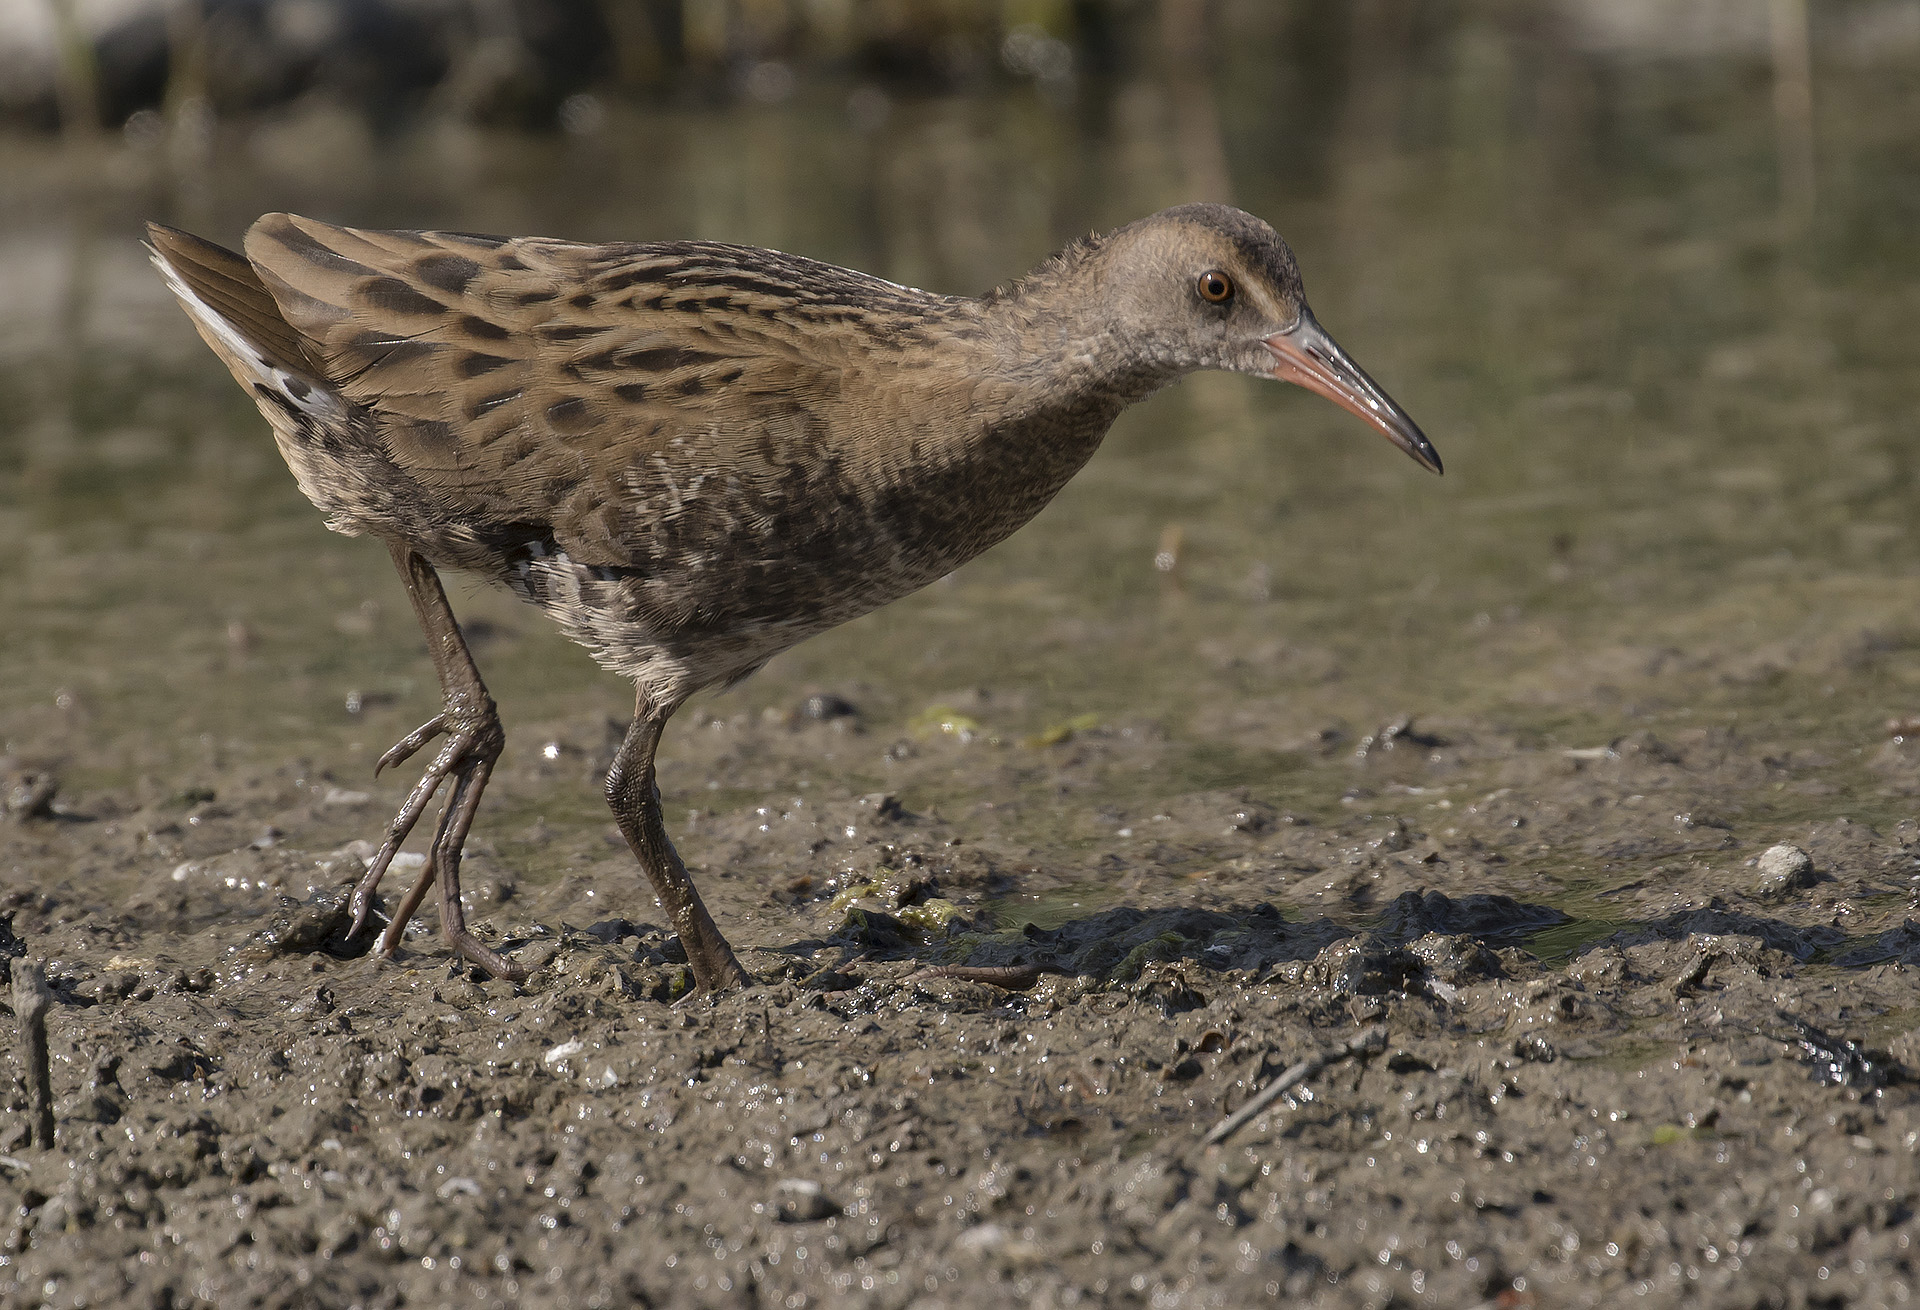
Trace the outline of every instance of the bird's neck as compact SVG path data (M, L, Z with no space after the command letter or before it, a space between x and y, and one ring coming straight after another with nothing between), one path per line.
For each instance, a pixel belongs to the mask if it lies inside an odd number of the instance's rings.
M1018 282L971 304L980 319L988 360L984 364L1007 388L1015 409L1037 414L1054 410L1073 412L1105 411L1110 419L1126 407L1177 379L1178 373L1155 359L1109 296L1101 249L1089 241L1070 248Z

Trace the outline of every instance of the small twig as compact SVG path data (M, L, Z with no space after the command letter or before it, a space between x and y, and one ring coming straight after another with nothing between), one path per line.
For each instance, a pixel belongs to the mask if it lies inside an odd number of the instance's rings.
M30 1099L29 1144L51 1149L54 1145L55 1121L50 1073L50 1056L47 1032L47 1012L54 1001L40 963L18 960L12 965L13 1003L19 1026L21 1052Z
M1385 1046L1387 1033L1384 1026L1375 1025L1338 1047L1300 1061L1289 1068L1239 1109L1219 1122L1204 1138L1204 1144L1212 1145L1224 1140L1263 1112L1289 1090L1333 1064L1348 1058L1374 1053Z
M933 966L919 971L909 976L908 981L919 981L945 979L989 985L1011 991L1023 991L1032 987L1046 974L1065 974L1070 971L1057 965L1038 964L1032 965L984 966Z

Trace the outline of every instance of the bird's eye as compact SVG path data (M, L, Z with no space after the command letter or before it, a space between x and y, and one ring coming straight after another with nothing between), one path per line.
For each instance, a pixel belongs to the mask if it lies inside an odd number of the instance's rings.
M1200 275L1197 282L1197 288L1204 301L1215 304L1224 304L1233 297L1235 288L1231 279L1224 273L1218 270L1208 270Z

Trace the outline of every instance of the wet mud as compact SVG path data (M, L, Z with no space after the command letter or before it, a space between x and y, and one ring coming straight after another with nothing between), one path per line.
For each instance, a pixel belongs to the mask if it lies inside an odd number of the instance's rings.
M1169 746L1148 722L1057 730L1022 743L816 717L818 697L782 713L688 716L667 794L682 849L761 985L717 1000L691 996L678 944L651 918L610 822L538 825L517 843L566 846L577 872L536 886L482 838L469 887L480 930L533 972L523 985L490 980L451 957L426 921L391 963L343 941L345 897L387 803L320 777L203 774L205 786L145 803L112 789L65 795L17 768L10 778L4 952L47 960L58 1143L31 1149L18 1081L0 1141L8 1298L19 1303L782 1305L1150 1304L1176 1293L1209 1304L1872 1304L1909 1279L1920 1144L1920 1031L1912 1002L1920 828L1846 819L1773 825L1706 803L1792 773L1763 743L1731 731L1629 736L1596 748L1524 749L1487 724L1433 721L1319 747L1351 785L1327 815L1298 814L1275 787L1136 792L1136 804L1102 805L1102 778L1157 773ZM503 796L591 790L613 726L582 718L555 726L500 777ZM1217 1145L1202 1138L1289 1065L1379 1029L1378 1046L1319 1070ZM775 804L705 804L706 774L818 780ZM821 766L834 753L887 761L893 789L850 795ZM958 768L992 800L949 814L913 800ZM1592 867L1591 885L1546 896L1537 870L1574 852ZM1910 781L1916 763L1905 743L1878 748L1882 768ZM142 871L104 904L88 870ZM1088 836L1033 843L1034 825Z

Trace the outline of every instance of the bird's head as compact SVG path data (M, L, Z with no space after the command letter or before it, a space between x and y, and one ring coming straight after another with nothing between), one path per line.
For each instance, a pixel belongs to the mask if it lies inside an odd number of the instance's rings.
M1443 471L1439 455L1414 422L1321 328L1308 308L1293 253L1275 230L1260 219L1223 204L1190 204L1161 212L1122 228L1100 241L1095 255L1112 309L1114 327L1157 368L1173 376L1204 368L1234 371L1293 382L1335 402L1370 423L1407 454L1435 473Z

